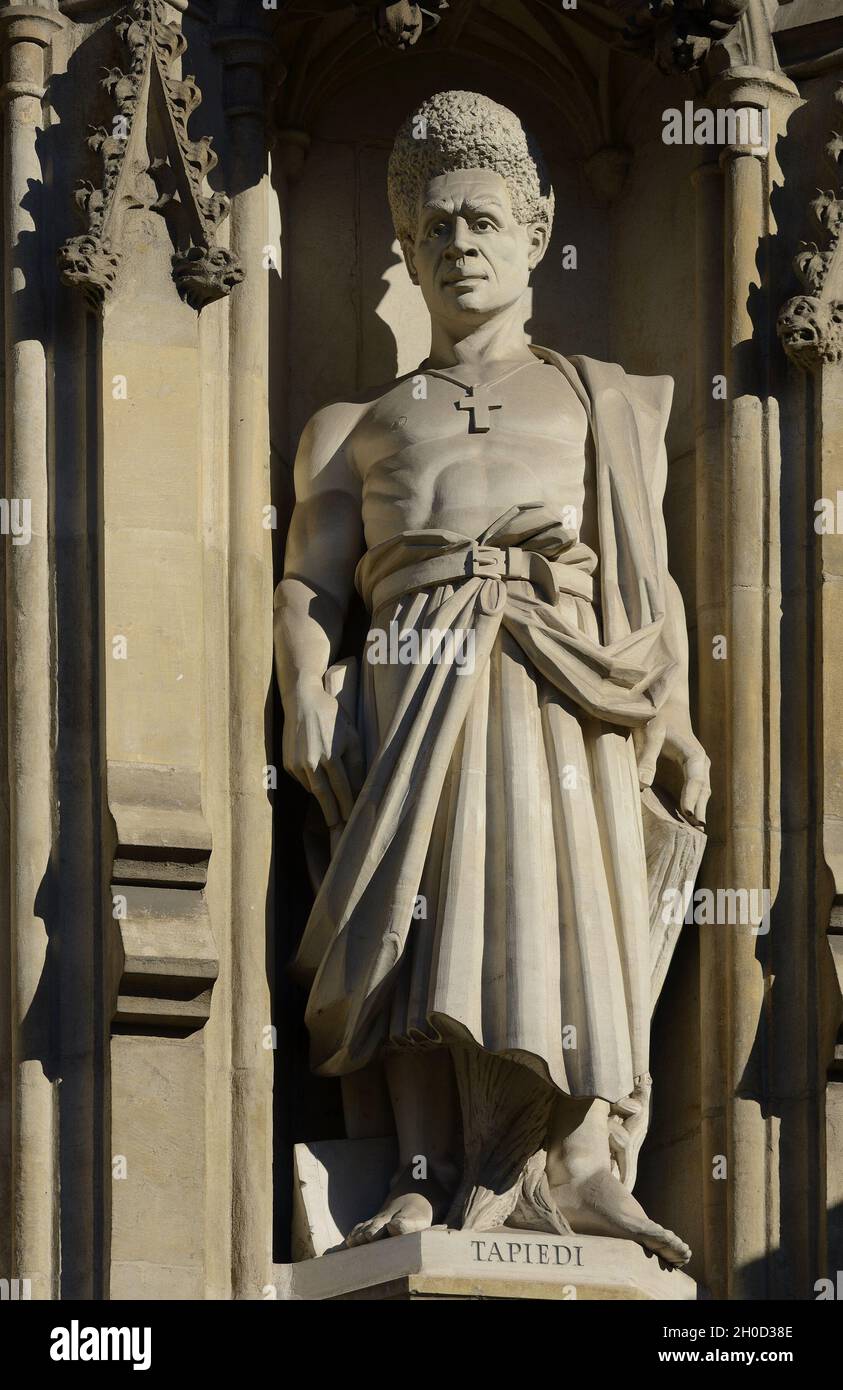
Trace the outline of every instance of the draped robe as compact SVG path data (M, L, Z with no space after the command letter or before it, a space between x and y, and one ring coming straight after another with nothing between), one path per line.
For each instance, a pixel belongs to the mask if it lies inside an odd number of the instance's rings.
M631 733L660 710L682 666L666 605L666 542L661 508L666 476L664 437L673 381L629 376L619 366L532 349L566 375L587 410L594 454L599 555L570 533L547 506L520 499L478 538L437 530L405 532L365 553L355 578L376 630L471 632L470 664L420 659L415 665L361 663L358 716L368 772L310 914L293 968L311 986L306 1014L313 1070L329 1076L365 1066L385 1046L425 1046L444 1041L482 1048L526 1065L563 1093L619 1101L648 1069L650 1002L649 909L638 778Z

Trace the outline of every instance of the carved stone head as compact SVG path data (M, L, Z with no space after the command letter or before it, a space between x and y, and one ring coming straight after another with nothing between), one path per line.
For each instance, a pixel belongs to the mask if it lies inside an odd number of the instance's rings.
M554 197L539 150L514 113L476 92L450 91L431 96L404 122L396 137L389 164L389 195L394 223L411 277L420 287L432 317L447 321L471 319L481 323L514 303L526 290L530 273L546 251L553 219Z
M788 301L783 307L778 317L777 332L790 359L803 368L810 369L825 363L836 363L843 360L843 302L823 300L816 296L797 296Z

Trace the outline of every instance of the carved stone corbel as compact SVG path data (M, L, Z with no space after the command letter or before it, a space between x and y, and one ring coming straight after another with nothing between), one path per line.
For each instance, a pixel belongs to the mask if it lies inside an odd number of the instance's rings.
M822 235L823 247L814 242L801 243L794 259L794 269L807 293L793 297L784 304L778 316L777 330L786 354L797 366L808 370L843 360L843 249L840 244L843 225L843 200L832 191L820 191L810 206L813 218ZM839 171L843 157L843 138L835 132L825 151L835 170ZM843 105L843 85L835 93L835 101Z
M201 93L192 75L180 78L173 69L187 46L177 23L165 19L163 0L135 0L115 26L128 51L128 71L114 67L101 82L116 106L112 129L95 128L88 144L102 159L102 185L81 184L76 199L88 221L87 231L66 241L57 254L63 282L82 286L94 306L100 305L115 286L127 214L133 209L148 209L164 214L174 241L173 275L180 294L195 310L229 293L245 274L234 253L215 244L216 229L229 211L229 200L221 192L204 193L205 178L218 162L209 137L192 140L187 131L189 117L201 102Z
M273 143L273 161L277 163L289 185L298 182L303 172L311 142L311 136L305 131L289 127L285 127L276 131Z
M111 892L118 939L113 959L114 1025L187 1034L204 1025L209 1016L211 993L220 967L204 893L212 839L202 811L199 773L193 769L110 761L108 765L108 805L116 830Z
M374 10L374 25L379 41L385 45L403 50L414 45L418 40L423 30L423 20L420 7L409 0L400 0L397 4L379 4Z
M428 0L424 6L408 0L396 0L396 3L378 3L374 5L358 6L358 11L372 16L376 35L382 45L403 51L415 45L424 34L439 24L440 12L448 9L447 0Z

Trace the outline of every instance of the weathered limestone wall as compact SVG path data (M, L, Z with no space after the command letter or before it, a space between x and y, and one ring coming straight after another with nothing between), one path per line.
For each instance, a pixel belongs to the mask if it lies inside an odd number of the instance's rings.
M193 5L183 21L191 43L184 67L168 26L188 5L138 7L121 43L112 15L81 3L69 22L53 11L4 17L25 48L6 48L6 100L30 103L7 124L19 182L6 184L7 286L27 298L25 317L6 314L8 359L26 373L9 384L12 456L20 436L28 471L7 476L7 493L33 501L33 542L6 561L7 611L21 632L6 642L11 698L4 754L19 771L25 814L12 813L7 859L20 867L3 985L23 1021L5 1058L4 1159L11 1173L2 1231L13 1238L3 1266L31 1279L34 1297L259 1297L271 1274L271 1051L267 942L271 848L264 711L271 684L271 577L267 424L266 146L263 121L264 45L216 29L213 49L206 7ZM180 120L181 78L200 71L208 94L201 134L211 134L224 161L215 179L238 197L232 217L215 227L216 208L198 203L189 169L208 163ZM97 190L87 212L89 242L67 242L83 230L72 192L81 177ZM249 277L233 309L226 274L239 261ZM114 65L141 76L106 91L101 75ZM207 256L202 265L173 261L191 243ZM86 136L102 125L106 166ZM23 833L43 842L24 852ZM51 102L38 100L48 78Z

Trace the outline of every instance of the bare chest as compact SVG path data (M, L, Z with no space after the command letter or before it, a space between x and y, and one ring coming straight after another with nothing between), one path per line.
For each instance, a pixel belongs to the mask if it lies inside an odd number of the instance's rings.
M551 365L536 363L501 380L463 381L423 372L400 382L368 412L355 441L355 456L363 477L369 468L408 449L424 449L428 446L452 448L465 454L483 456L499 449L502 438L510 451L514 447L526 455L537 445L541 452L574 452L583 450L588 430L585 411L566 379Z
M537 363L501 382L465 384L425 374L403 380L370 410L354 441L354 460L363 484L363 520L369 546L404 530L435 526L476 535L514 504L539 501L558 510L574 508L580 518L588 509L589 482L587 464L588 423L584 409L569 384L555 368Z

